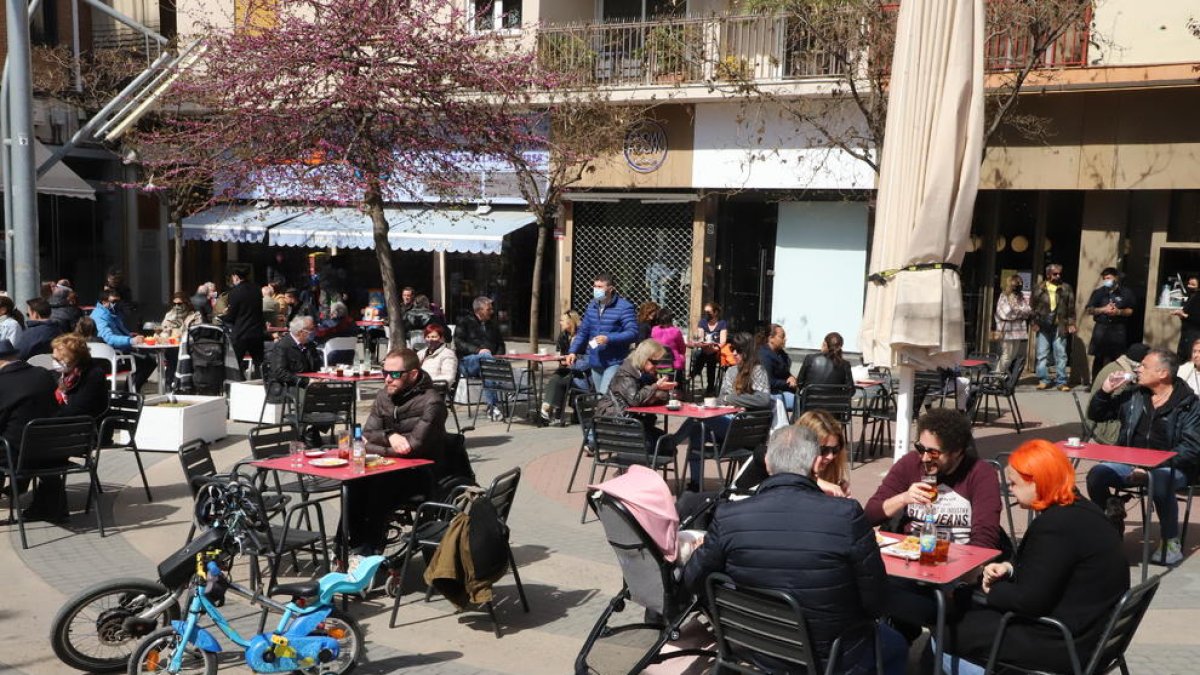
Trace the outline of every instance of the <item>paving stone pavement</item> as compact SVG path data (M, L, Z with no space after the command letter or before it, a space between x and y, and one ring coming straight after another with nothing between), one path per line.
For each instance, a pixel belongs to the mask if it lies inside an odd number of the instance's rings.
M564 491L579 442L578 427L536 429L517 422L508 434L502 424L480 421L478 430L470 433L468 447L482 484L513 465L523 467L522 483L511 520L514 548L532 612L523 614L510 576L497 584L497 610L505 636L497 641L485 613L456 613L446 601L424 602L419 592L404 596L397 628L387 628L391 599L380 595L350 606L368 633L367 661L359 672L380 673L408 670L447 675L514 673L568 673L587 632L621 583L620 574L598 523L579 524L586 474L577 479L575 492ZM99 538L92 515L75 514L66 528L39 523L29 525L31 549L21 551L15 525L0 526L9 546L0 547L0 671L34 675L66 672L49 649L48 630L55 611L73 593L99 581L122 576L153 577L156 563L184 542L191 505L174 455L144 454L155 501L147 502L131 455L112 451L104 456L101 476L106 492L101 501L109 536ZM1193 627L1200 624L1200 556L1195 555L1200 526L1192 525L1187 561L1164 578L1163 586L1128 654L1132 673L1193 673L1200 662L1200 644ZM1024 439L1040 436L1056 439L1078 434L1078 421L1069 396L1053 392L1021 392L1022 408L1035 427L1018 436L1005 422L980 430L978 446L985 456L1011 449ZM229 437L216 445L213 452L219 467L227 467L248 454L245 433L249 425L229 423ZM862 500L873 491L890 462L881 459L855 469L852 479L852 493ZM651 670L655 673L705 672L705 664L679 659ZM84 484L71 484L71 503L79 507L85 498ZM1125 537L1131 561L1135 557L1140 527ZM615 648L606 664L635 653ZM247 672L226 659L221 672ZM327 523L336 523L336 512L326 512Z

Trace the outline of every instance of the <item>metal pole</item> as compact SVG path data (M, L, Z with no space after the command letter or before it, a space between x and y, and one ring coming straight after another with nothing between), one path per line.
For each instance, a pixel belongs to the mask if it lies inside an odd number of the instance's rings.
M895 365L892 370L894 377L898 376L898 388L896 394L896 434L894 440L894 460L898 461L908 453L911 437L911 428L915 379L915 368L910 365Z
M14 266L12 218L10 156L7 144L9 136L8 102L9 80L9 62L6 56L0 81L0 143L4 144L0 151L0 179L2 179L4 212L4 226L2 236L2 245L5 252L6 267L5 284L4 288L13 292L15 275ZM31 16L40 6L41 0L31 0L28 13Z
M28 5L22 0L7 0L7 42L9 70L9 87L7 100L10 134L5 140L11 158L8 189L12 210L13 243L10 253L14 278L10 293L17 302L37 296L39 291L37 199L35 176L32 113L32 85Z

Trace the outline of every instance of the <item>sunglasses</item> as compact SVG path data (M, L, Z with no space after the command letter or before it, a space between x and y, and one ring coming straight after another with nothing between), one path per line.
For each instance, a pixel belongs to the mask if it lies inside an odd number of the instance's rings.
M390 379L396 380L402 378L406 374L413 371L407 370L400 370L398 371L384 371L385 378Z
M837 455L842 450L841 446L834 445L836 446L819 446L819 450L821 455Z
M942 449L934 448L929 448L918 441L913 443L914 450L920 455L929 455L931 458L936 459L940 457L943 453Z

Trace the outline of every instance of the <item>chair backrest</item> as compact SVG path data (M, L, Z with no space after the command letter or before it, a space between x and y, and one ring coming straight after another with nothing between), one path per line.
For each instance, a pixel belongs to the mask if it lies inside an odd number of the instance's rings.
M616 557L632 602L662 615L674 607L675 582L672 575L673 565L666 562L656 544L621 502L604 493L598 492L588 500L604 529L606 538Z
M26 361L29 365L39 367L48 370L54 370L55 362L53 355L48 353L30 356Z
M721 446L720 455L724 456L739 452L752 452L767 443L772 430L772 411L768 410L744 411L734 415Z
M593 428L596 453L600 456L610 454L627 462L649 464L649 456L643 423L639 420L631 418L596 416L593 420Z
M132 444L135 437L143 408L144 399L141 395L134 392L126 392L112 391L109 396L108 409L101 421L101 428L106 431L114 431L119 430L127 432L128 438L128 444Z
M1026 356L1022 354L1014 357L1009 363L1004 385L1006 394L1011 395L1015 392L1015 389L1025 368Z
M256 460L272 458L289 454L291 442L299 438L296 425L289 423L280 424L260 425L253 427L249 432L248 436L252 455Z
M326 364L329 365L328 360L330 354L334 352L343 351L347 351L354 352L357 347L357 337L335 337L329 339L323 344L322 349L323 358Z
M17 471L22 471L28 464L49 465L62 463L75 458L85 458L89 460L96 445L96 428L94 420L88 416L71 416L71 417L35 419L28 422L22 432L21 451L17 458Z
M595 409L603 396L599 394L586 394L575 397L575 410L580 422L581 430L586 439L590 432L595 415Z
M108 344L101 342L88 342L87 346L92 358L107 360L114 363L114 369L117 355L116 350Z
M330 413L342 416L349 421L355 401L356 386L351 382L342 382L313 380L305 389L302 401L301 420L313 414Z
M817 675L818 667L804 616L796 600L787 592L736 585L726 574L716 573L709 576L706 582L707 595L718 652L716 670L720 672L722 667L735 666L752 653L767 656L786 665L786 672ZM761 672L757 670L750 671L738 668L744 672Z
M1123 594L1116 604L1084 673L1090 675L1108 672L1112 669L1115 660L1124 654L1135 634L1145 613L1158 590L1161 575L1156 575Z
M797 409L798 414L811 410L824 410L832 415L844 424L848 423L852 414L851 403L855 389L852 385L827 385L816 384L805 386L801 391Z
M498 359L484 359L479 361L480 371L480 377L483 381L496 384L501 389L514 389L516 385L512 363L506 360Z
M1079 392L1072 390L1072 395L1081 425L1081 433L1080 437L1082 442L1089 442L1095 439L1095 424L1086 415L1085 408L1080 399Z
M195 478L215 476L217 472L208 444L200 439L181 446L178 452L181 465L183 469L186 483L193 497L197 494L198 487L195 483Z
M506 523L514 501L517 488L520 482L521 472L520 467L515 467L497 476L493 481L486 492L486 496L492 503L500 520Z

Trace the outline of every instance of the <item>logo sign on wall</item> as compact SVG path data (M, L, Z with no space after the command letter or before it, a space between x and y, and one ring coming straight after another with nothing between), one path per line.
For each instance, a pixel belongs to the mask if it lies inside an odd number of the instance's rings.
M656 120L641 120L633 125L626 133L624 141L624 156L629 167L638 173L650 173L661 167L667 156L667 134L665 126Z

